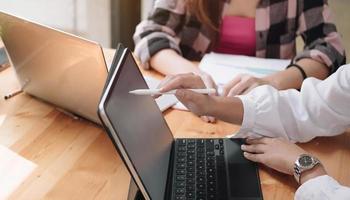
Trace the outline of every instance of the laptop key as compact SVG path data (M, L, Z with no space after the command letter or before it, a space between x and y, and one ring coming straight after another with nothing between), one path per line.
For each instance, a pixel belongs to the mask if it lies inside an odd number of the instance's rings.
M182 163L178 163L176 167L178 169L185 169L186 165L187 164Z
M185 194L185 189L183 188L177 188L175 191L175 192L177 195L181 195Z
M186 170L189 172L195 172L195 170L194 166L187 166Z
M192 198L196 197L195 196L195 195L194 191L187 191L186 194L187 199Z
M183 147L180 146L178 149L178 152L185 152L186 151L186 147L185 146Z
M197 146L202 147L204 147L205 143L205 140L203 139L199 139L201 140L197 140Z
M193 185L189 185L186 187L186 191L195 191L195 186Z
M176 187L180 188L184 188L186 185L185 181L177 181L176 183Z
M208 194L207 196L207 200L216 200L216 195L214 194Z
M180 159L181 158L186 157L187 154L184 152L178 152L177 155Z
M195 144L195 139L188 139L187 142L189 145L194 144Z
M189 178L194 178L194 173L189 172L189 174L188 172L186 177Z
M186 177L183 175L178 175L180 176L176 176L176 180L178 181L182 181L186 180Z
M194 184L195 182L195 180L193 179L188 179L186 180L187 184Z
M177 196L176 195L175 200L186 200L186 197L184 196Z

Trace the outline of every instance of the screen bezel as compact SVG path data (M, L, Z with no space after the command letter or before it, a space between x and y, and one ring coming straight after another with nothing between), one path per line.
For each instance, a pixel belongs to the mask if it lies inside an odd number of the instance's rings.
M103 125L107 128L107 132L113 141L113 143L119 152L128 170L135 182L145 199L151 200L149 193L144 184L136 169L129 156L123 144L118 135L114 129L110 119L107 114L106 109L107 98L109 97L113 83L117 80L123 68L125 62L128 55L130 55L137 66L137 62L128 48L125 48L116 67L111 77L106 86L106 90L104 91L100 102L98 108L98 114L100 118ZM169 173L171 156L170 154L169 160L168 175ZM167 195L167 187L166 185L164 197ZM139 69L138 71L142 77L144 82L145 81ZM164 121L167 127L169 128L167 124L163 118ZM170 136L175 140L174 139L173 135Z

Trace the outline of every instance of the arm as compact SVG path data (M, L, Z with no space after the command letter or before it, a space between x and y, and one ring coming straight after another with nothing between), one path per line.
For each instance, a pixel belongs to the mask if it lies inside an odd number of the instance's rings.
M305 80L300 92L296 90L290 90L280 91L268 85L258 87L247 95L232 98L202 95L188 90L181 90L181 88L205 88L204 84L200 77L191 74L174 76L166 79L161 90L164 92L174 89L179 89L176 94L177 98L190 110L198 115L208 115L233 123L243 124L236 137L260 136L275 137L282 137L294 141L306 142L317 136L331 136L343 133L346 129L350 127L350 107L348 102L350 102L350 65L345 65L332 75L323 81L312 78Z
M188 60L184 58L175 51L171 49L165 49L158 52L150 59L150 63L152 67L153 68L163 74L168 75L173 75L177 74L194 72L195 73L200 73L199 69L195 64Z
M293 175L294 171L294 164L300 154L306 154L307 152L298 146L283 139L271 138L262 138L258 139L247 139L247 144L241 146L241 148L244 152L244 156L251 161L258 162L278 171L286 174ZM322 164L318 164L311 169L303 172L300 177L301 185L295 193L295 200L301 200L308 199L327 200L331 199L338 200L349 199L350 195L350 188L342 186L335 180L329 176L327 174Z
M282 137L294 141L306 142L317 136L330 136L343 133L350 125L350 107L348 102L350 101L350 66L345 65L332 75L323 81L318 80L311 78L304 81L300 92L293 90L278 91L274 88L270 86L260 86L247 95L238 97L243 101L244 113L243 124L238 134L241 138L251 135L259 135L271 137Z
M318 0L310 1L302 0L297 3L298 7L297 12L298 26L297 35L301 35L305 44L304 51L298 54L293 60L293 62L299 65L305 72L308 77L313 77L322 80L329 76L330 74L335 72L341 65L346 64L345 51L343 47L339 33L337 33L336 26L332 23L330 10L326 0ZM292 67L283 71L275 73L263 78L256 78L252 76L245 75L236 77L224 87L224 96L233 96L247 93L257 86L267 84L272 86L279 90L289 89L291 88L300 89L303 81L302 75L298 69L294 67Z
M152 56L161 51L167 49L177 53L179 58L181 55L181 51L179 47L179 39L178 34L182 29L186 15L185 0L160 0L156 2L152 12L148 19L143 21L137 26L133 37L135 44L135 48L134 52L136 56L141 60L142 66L148 69L149 67L149 62Z
M342 45L340 36L337 32L336 27L331 18L331 12L327 2L323 0L316 0L311 3L305 0L298 4L298 28L297 33L301 35L305 44L304 51L296 56L293 61L302 67L308 77L314 77L321 80L325 79L330 74L336 71L341 65L345 64L345 51ZM284 89L293 88L300 89L303 80L299 70L293 67L284 71L266 77L265 79L273 86L278 89Z
M293 88L300 89L303 81L304 81L300 71L296 68L295 67L291 67L283 71L278 72L263 78L266 82L274 87L279 90L283 90ZM325 79L329 74L329 68L324 64L319 62L312 59L304 58L295 63L302 67L308 77L314 77L321 80Z

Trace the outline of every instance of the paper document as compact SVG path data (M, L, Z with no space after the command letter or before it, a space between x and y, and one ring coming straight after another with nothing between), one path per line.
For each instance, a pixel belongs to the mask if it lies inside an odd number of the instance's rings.
M166 110L177 103L178 101L175 95L162 95L156 99L156 102L159 108L162 112ZM160 84L160 80L158 80L154 78L146 76L144 77L145 79L147 84L150 89L155 89Z
M222 54L214 53L210 53L205 55L201 61L199 66L201 70L207 73L212 76L217 85L223 85L227 83L234 78L237 74L249 74L256 77L263 77L270 74L280 71L284 70L291 60L275 59L271 59L251 57L247 56L236 55Z

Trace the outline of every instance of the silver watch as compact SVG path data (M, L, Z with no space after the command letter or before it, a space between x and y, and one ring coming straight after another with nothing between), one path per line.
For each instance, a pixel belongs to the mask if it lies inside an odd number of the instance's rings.
M312 156L313 155L305 154L301 154L297 159L294 164L294 177L296 181L300 184L300 180L301 174L305 171L309 170L313 168L317 165L321 163L320 162L317 158Z

